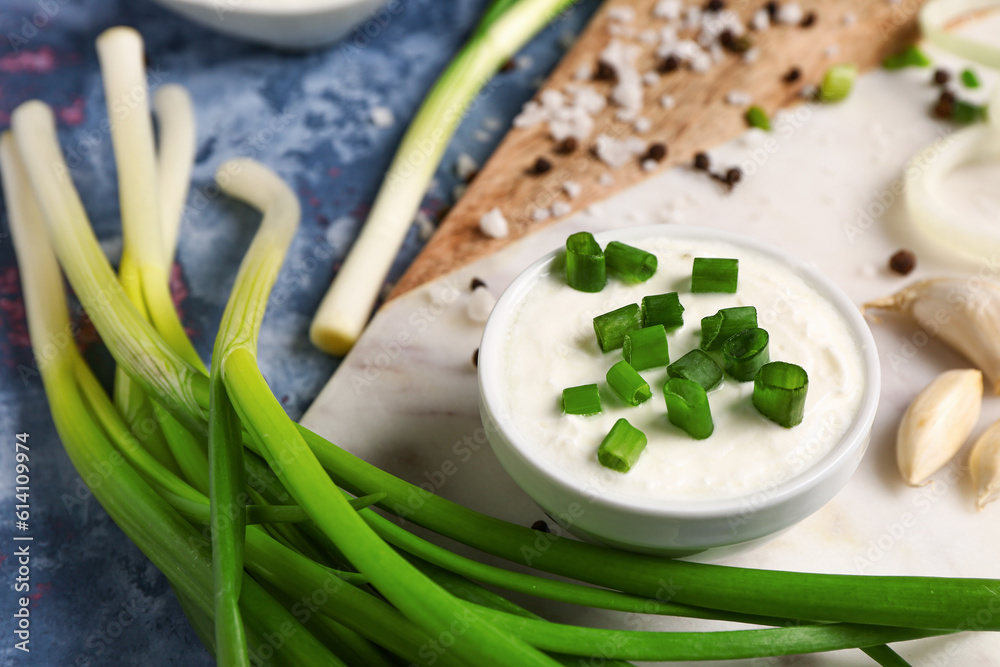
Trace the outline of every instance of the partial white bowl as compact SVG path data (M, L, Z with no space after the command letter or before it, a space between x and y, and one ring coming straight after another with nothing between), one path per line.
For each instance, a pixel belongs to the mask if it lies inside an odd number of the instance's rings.
M626 228L595 235L602 247L614 239L626 243L656 236L731 243L777 260L805 280L841 314L857 344L863 363L865 387L859 410L842 440L818 463L764 493L719 500L672 502L661 500L596 496L578 479L552 465L517 427L518 416L510 413L504 379L505 344L521 302L541 276L560 268L564 251L552 251L519 275L499 299L485 328L478 357L481 416L493 451L509 475L546 513L581 538L635 551L672 556L688 555L708 551L710 557L728 553L775 536L821 508L843 488L859 464L869 442L880 391L880 372L876 347L870 331L858 308L835 284L797 258L756 240L714 229L676 225L657 225ZM561 517L573 517L568 523Z
M403 10L399 3L378 11L388 0L154 0L163 6L195 22L223 33L271 46L295 49L306 49L328 45L341 39L356 26L370 17L371 27L365 26L360 36L361 40L369 40L382 29Z

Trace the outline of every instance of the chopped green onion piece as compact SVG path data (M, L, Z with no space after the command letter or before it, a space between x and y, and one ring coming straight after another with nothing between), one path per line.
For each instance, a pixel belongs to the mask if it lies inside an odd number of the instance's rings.
M907 67L926 67L931 64L931 60L915 45L911 45L897 54L891 55L884 59L882 64L885 69L894 70L901 69Z
M670 423L682 429L692 437L696 439L706 439L715 431L705 387L694 381L682 378L671 378L664 384L664 393L668 416Z
M830 67L825 74L819 92L819 100L826 102L834 102L843 100L849 95L857 74L857 67L852 64L840 64Z
M953 107L951 119L957 123L965 125L987 120L987 107L962 100L955 100Z
M602 412L601 400L598 387L595 383L563 389L562 404L563 410L566 414L583 415L592 415Z
M600 292L606 284L606 257L591 233L587 232L580 232L568 236L566 243L566 257L565 272L567 283L574 289L585 292Z
M730 337L746 329L757 327L757 315L756 308L752 306L742 306L721 309L714 315L702 318L701 323L701 350L713 351L722 349L724 342Z
M748 126L758 128L767 131L771 131L771 125L769 117L765 110L755 105L748 108L746 112L745 117Z
M709 354L700 349L694 348L666 368L669 378L681 378L693 381L700 385L707 391L714 389L722 382L724 375L723 370Z
M613 365L608 371L606 377L608 384L617 395L630 406L636 406L649 399L652 395L649 385L629 363L623 360Z
M760 367L754 379L753 404L765 417L787 428L797 425L802 421L808 385L808 376L805 370L797 365L784 362L772 362Z
M963 70L960 76L962 82L965 87L972 89L979 88L980 86L980 82L977 76L973 70L966 68L968 69Z
M598 344L603 353L622 347L625 336L630 331L641 328L641 316L640 307L636 304L631 304L595 317L593 322Z
M597 452L599 463L608 468L623 473L627 473L639 458L647 443L647 439L644 433L630 424L626 419L621 418L614 425L599 447Z
M637 371L666 366L669 364L669 358L668 343L665 329L662 324L631 331L626 335L623 344L623 358Z
M695 293L735 293L737 289L739 264L738 259L708 258L697 257L693 261L691 283L691 291Z
M608 270L624 282L633 283L638 283L646 281L656 273L658 263L656 256L646 251L612 240L605 249L606 266Z
M760 328L750 328L734 335L725 341L723 348L723 353L725 369L732 377L741 382L753 380L756 373L761 367L769 362L769 336L767 330Z
M683 325L683 316L684 308L681 304L677 292L646 296L641 301L641 318L643 328L658 324L663 325L667 331L672 331Z

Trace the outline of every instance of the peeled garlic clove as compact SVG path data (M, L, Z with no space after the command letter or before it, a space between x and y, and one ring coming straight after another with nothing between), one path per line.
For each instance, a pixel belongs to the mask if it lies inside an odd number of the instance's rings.
M1000 394L1000 284L975 278L960 279L944 278L918 282L893 295L864 304L863 309L877 309L900 312L909 315L932 337L939 338L960 352L985 373L995 393Z
M897 437L897 463L904 479L910 485L917 486L927 483L932 475L949 462L962 447L978 420L982 401L983 386L982 373L974 369L946 371L929 384L914 400L902 418Z
M974 487L977 494L977 506L980 511L988 504L1000 497L1000 422L996 422L980 436L974 445L970 457L969 463Z

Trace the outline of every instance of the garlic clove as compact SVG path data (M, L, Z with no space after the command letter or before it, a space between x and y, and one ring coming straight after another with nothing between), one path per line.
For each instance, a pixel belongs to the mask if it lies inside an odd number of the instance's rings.
M897 436L897 464L906 483L915 486L926 484L932 475L949 462L962 447L978 421L982 402L983 376L981 371L974 369L962 369L944 372L921 391L908 408L901 421Z
M977 279L942 278L917 282L888 297L866 303L862 308L900 312L909 315L931 336L938 338L964 355L987 376L995 393L1000 394L1000 284Z
M971 452L969 462L973 483L977 496L977 507L980 511L989 503L1000 498L1000 420L985 431L975 443Z

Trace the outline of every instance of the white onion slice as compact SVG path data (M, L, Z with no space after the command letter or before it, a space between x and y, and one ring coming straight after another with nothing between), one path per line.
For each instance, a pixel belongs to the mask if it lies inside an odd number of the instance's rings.
M949 24L958 19L983 10L1000 9L1000 0L933 0L921 9L919 17L920 27L925 38L936 45L954 54L990 67L1000 69L1000 47L963 36L948 30Z

